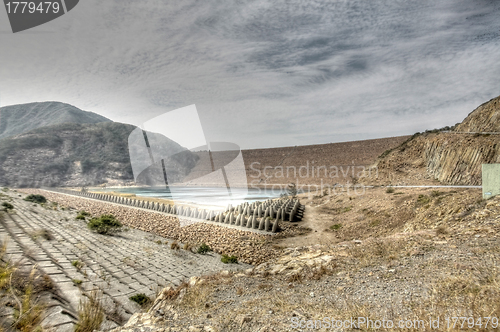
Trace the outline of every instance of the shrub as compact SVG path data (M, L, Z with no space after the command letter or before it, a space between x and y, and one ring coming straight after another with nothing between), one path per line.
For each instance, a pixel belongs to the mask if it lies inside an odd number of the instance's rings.
M432 197L437 197L441 195L443 193L437 190L433 190L430 195Z
M142 306L143 306L150 302L149 296L148 298L144 293L141 293L139 294L134 295L129 298L130 300L135 302Z
M82 268L83 268L84 265L85 264L77 260L75 260L71 262L72 266L73 266L79 270Z
M333 230L337 230L341 228L343 226L340 224L335 224L329 227L331 228L329 229Z
M418 196L416 204L418 206L422 206L428 204L430 202L430 198L427 196L422 194Z
M197 251L200 254L204 254L210 251L212 251L212 250L207 244L203 243L199 246L199 247Z
M107 234L112 232L116 232L121 230L122 225L113 215L109 214L110 215L103 215L99 218L93 218L89 221L88 226L90 230L99 234Z
M172 241L171 248L173 250L179 250L180 248L179 244L175 241L173 243Z
M341 213L345 213L350 211L352 210L352 206L346 206L348 207L344 207L341 211ZM351 197L350 198L351 200Z
M386 189L386 193L394 193L394 191L395 191L393 187L389 187Z
M14 209L14 206L11 204L7 202L3 202L5 203L2 203L2 205L5 211L11 210Z
M28 201L35 203L40 203L38 204L44 203L48 202L47 201L45 197L41 195L35 194L30 194L23 200Z
M222 254L221 261L222 263L226 264L231 263L229 264L234 264L238 262L236 256L229 256L224 254L223 256Z
M40 237L48 241L51 241L55 239L55 238L51 232L47 229L42 229L38 231L36 231L33 235L33 236L35 239L39 237Z

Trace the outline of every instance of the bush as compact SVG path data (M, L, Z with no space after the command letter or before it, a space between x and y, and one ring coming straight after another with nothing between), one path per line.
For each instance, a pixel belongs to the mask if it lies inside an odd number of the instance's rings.
M347 206L349 207L344 207L341 211L341 213L345 213L350 211L352 210L352 206Z
M386 189L386 193L394 193L394 191L395 191L393 187L389 187Z
M129 298L130 300L135 302L142 306L143 306L150 302L149 296L148 298L144 293L141 293L139 294L134 295Z
M90 230L99 234L107 234L112 232L116 232L121 230L122 224L112 215L103 215L99 218L93 218L89 221L88 226Z
M234 264L238 262L236 256L229 256L224 254L221 258L221 262L225 263L226 264L231 263L229 264Z
M173 243L172 241L171 248L173 250L179 250L180 248L179 244L175 241Z
M33 233L33 236L35 239L40 237L48 241L51 241L55 239L55 238L51 232L47 229L42 229Z
M197 252L200 254L204 254L210 251L212 251L210 247L204 243L202 243L198 249Z
M81 262L77 260L75 260L71 262L72 266L74 266L77 270L81 270L84 266L84 263Z
M331 228L329 229L333 230L337 230L341 228L343 226L340 224L335 224L329 227Z
M3 202L5 203L2 203L2 205L5 211L11 210L14 209L14 206L11 204L7 202Z
M420 194L417 199L416 205L417 207L425 205L429 203L431 198L425 195Z
M91 214L85 211L80 211L76 217L77 220L86 220L86 217L89 217L90 215Z
M430 195L432 197L437 197L443 194L443 193L437 190L433 190Z
M23 200L28 201L35 203L40 203L38 204L44 203L48 202L47 201L45 197L41 195L35 194L30 194Z

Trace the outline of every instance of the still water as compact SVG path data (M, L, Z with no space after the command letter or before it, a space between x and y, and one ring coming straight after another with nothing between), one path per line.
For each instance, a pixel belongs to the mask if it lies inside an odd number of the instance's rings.
M99 192L116 192L121 193L134 194L138 197L148 197L164 199L171 199L177 202L191 204L224 208L231 204L235 206L244 202L250 202L266 200L270 198L276 198L286 191L276 188L272 189L248 188L232 188L229 192L227 188L207 187L173 187L167 188L163 187L159 188L149 187L128 187L124 188L91 189L92 191Z

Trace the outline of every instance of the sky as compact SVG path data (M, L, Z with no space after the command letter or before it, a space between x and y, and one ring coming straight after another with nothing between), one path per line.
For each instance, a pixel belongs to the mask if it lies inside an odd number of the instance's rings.
M172 1L148 0L82 0L75 8L60 18L38 27L13 35L4 9L0 8L0 106L39 101L62 101L120 122L140 125L169 111L196 104L207 141L234 142L244 149L326 143L404 135L454 124L461 121L476 107L500 94L500 2L483 0L347 0L231 0L194 0Z

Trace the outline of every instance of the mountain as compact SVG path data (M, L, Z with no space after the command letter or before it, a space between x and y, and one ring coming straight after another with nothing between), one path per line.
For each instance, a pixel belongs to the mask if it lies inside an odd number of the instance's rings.
M388 151L381 155L376 163L378 169L381 182L396 184L425 184L438 183L450 185L482 185L482 175L481 164L500 163L500 135L495 133L500 132L500 96L478 107L451 131L447 130L443 131L435 130L415 134L408 140L396 148Z
M0 108L0 139L11 136L27 132L34 129L64 123L88 124L106 122L112 121L98 114L81 110L71 105L59 102L38 102L32 103L8 106Z
M131 125L112 122L103 122L92 124L64 123L35 129L28 132L0 140L0 184L5 186L20 187L63 186L86 186L104 184L119 184L130 183L134 182L128 147L128 140L130 133L137 128ZM165 165L169 170L169 174L177 175L168 181L178 181L192 169L198 160L197 156L163 135L148 133L148 139L155 142L162 149L161 153L176 156ZM162 178L162 173L159 174L157 165L153 165L150 170L145 170L138 180L139 184L149 184L157 178Z

